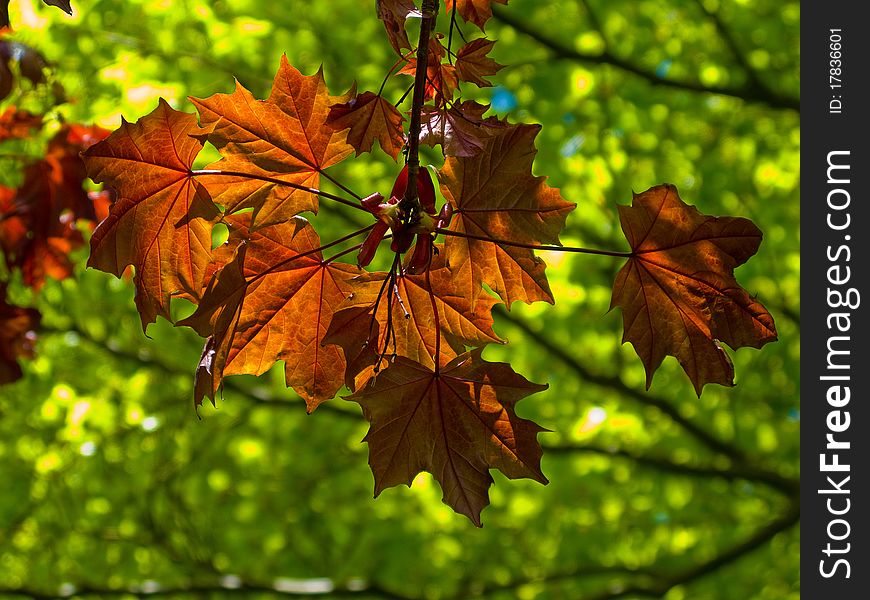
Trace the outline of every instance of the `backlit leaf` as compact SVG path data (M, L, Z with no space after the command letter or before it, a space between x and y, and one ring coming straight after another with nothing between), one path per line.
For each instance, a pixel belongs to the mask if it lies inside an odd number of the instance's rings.
M412 0L376 0L376 6L378 17L383 23L390 42L395 51L402 57L404 49L410 50L412 47L405 29L405 21L412 16L420 16L420 11Z
M322 171L347 157L355 149L347 143L347 131L338 131L327 122L331 106L348 101L348 96L335 97L329 94L321 70L311 76L303 75L288 63L283 55L269 98L264 101L256 99L239 83L232 94L216 94L206 99L191 98L199 113L203 126L210 126L208 140L218 148L224 157L207 168L288 181L295 184L318 188ZM224 206L229 213L246 208L254 208L254 224L258 227L278 223L303 211L317 212L317 197L307 192L244 176L233 177L214 175L204 177L203 181L215 202Z
M421 118L420 143L432 146L441 145L445 156L470 157L483 151L488 138L497 134L508 125L494 117L484 119L483 114L490 108L470 100L458 105L438 108L424 107Z
M762 239L761 231L746 218L707 216L683 202L674 186L665 184L634 195L632 206L619 206L622 228L632 249L632 256L617 274L610 307L618 306L622 309L624 328L623 342L631 342L646 367L648 388L654 374L666 355L675 356L692 382L698 395L707 382L733 386L734 368L720 341L735 349L745 346L758 348L777 338L774 322L769 312L737 283L732 272L756 252Z
M492 16L491 4L494 2L500 4L507 4L508 0L445 0L445 8L448 13L452 11L455 5L458 14L467 22L472 22L483 31L485 24Z
M0 385L12 382L22 377L21 368L17 361L21 358L32 357L35 338L34 330L39 326L41 315L36 309L21 307L7 303L6 291L7 287L5 283L0 283Z
M375 476L375 495L392 486L403 484L410 486L415 476L422 471L430 472L441 485L444 502L480 526L480 512L489 503L488 490L493 481L488 469L499 468L508 478L530 478L546 485L547 481L540 468L541 450L536 434L545 430L533 422L518 417L513 410L517 402L528 395L544 390L548 386L531 383L516 373L507 364L484 362L477 350L459 356L436 372L402 356L377 377L372 385L362 388L346 399L360 403L371 426L365 438L369 446L369 463Z
M168 319L170 297L175 295L195 300L199 298L211 248L211 222L217 218L218 212L205 191L191 175L190 167L202 146L203 129L197 126L194 115L177 112L162 99L154 111L133 124L123 121L121 127L104 140L88 149L83 155L89 176L95 181L111 185L119 195L107 219L100 223L92 237L89 265L120 277L127 265L135 266L136 301L144 328L160 315Z
M559 244L558 236L568 214L576 206L563 200L558 190L547 185L544 177L532 176L531 168L536 151L533 140L541 128L536 125L516 125L487 140L484 151L472 157L448 157L439 173L442 192L454 208L452 230L490 239L530 244ZM554 302L544 271L546 266L531 249L512 246L497 242L447 236L445 240L446 259L452 271L467 273L458 277L470 283L473 298L480 293L482 283L489 285L509 307L513 301L520 300L529 303L540 300Z
M20 110L10 106L0 116L0 142L9 139L14 139L27 138L33 131L42 127L42 116L31 113L25 110Z
M482 294L473 300L464 293L464 286L444 264L443 250L433 257L429 273L417 275L399 274L392 291L383 285L387 273L372 274L357 284L343 311L356 316L352 324L344 317L338 320L335 327L331 327L326 342L341 344L346 355L359 356L367 340L372 349L389 357L396 355L410 359L432 370L435 366L437 354L439 366L444 366L468 347L480 346L493 342L503 342L493 331L492 307L499 301L490 295ZM366 360L360 362L363 368L373 367L376 360L366 353ZM349 381L366 379L348 370ZM437 327L430 294L430 284L438 319ZM388 322L392 333L390 339L386 339ZM386 290L378 303L378 294L381 289Z
M357 156L364 152L370 152L375 139L387 154L396 159L404 144L403 123L404 119L400 112L388 101L381 96L367 91L352 98L348 102L332 106L328 121L337 130L349 129L346 140L354 147Z
M320 240L307 220L297 217L283 223L250 231L248 215L228 220L232 227L230 242L214 254L219 272L205 293L196 312L180 324L189 325L205 337L214 337L204 353L197 379L197 405L201 403L203 394L213 399L221 378L233 374L262 374L280 359L284 361L287 384L306 400L309 412L323 401L333 397L342 385L345 365L341 352L336 346L323 347L321 342L334 312L351 292L353 278L361 273L356 266L335 262L325 262L320 251Z
M59 280L71 276L73 269L69 253L84 244L84 240L75 223L79 219L96 220L93 202L83 188L86 172L79 153L106 136L108 132L97 127L86 127L78 125L64 125L50 141L44 157L24 167L24 181L18 189L0 194L0 242L7 266L21 269L24 283L38 291L48 277Z
M493 84L483 78L495 74L504 67L487 56L495 42L484 38L479 38L462 46L457 53L456 64L456 69L459 79L474 83L480 87L488 87Z

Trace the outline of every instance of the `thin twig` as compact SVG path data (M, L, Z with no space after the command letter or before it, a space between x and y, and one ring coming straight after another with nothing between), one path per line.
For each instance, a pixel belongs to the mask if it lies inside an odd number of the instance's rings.
M764 88L749 84L741 86L707 86L696 82L665 79L645 70L626 60L606 51L596 54L584 53L550 38L542 32L530 26L524 21L493 5L493 17L497 20L534 40L551 51L556 59L573 60L586 63L610 65L643 79L654 85L691 91L716 94L733 97L747 101L763 103L775 108L800 111L800 103L799 99L779 94Z

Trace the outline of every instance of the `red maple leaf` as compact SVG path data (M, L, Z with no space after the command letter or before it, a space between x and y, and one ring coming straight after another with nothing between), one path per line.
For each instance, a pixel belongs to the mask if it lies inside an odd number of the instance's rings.
M349 101L331 106L328 122L338 131L349 129L346 140L354 147L357 156L364 152L370 152L375 139L379 142L381 148L395 160L404 145L403 116L392 104L381 96L368 91L352 97Z
M378 17L383 23L390 42L395 51L402 57L404 49L411 49L412 47L405 29L405 21L412 16L420 16L420 11L412 0L376 0L376 6Z
M487 56L496 42L485 38L479 38L462 46L457 53L456 64L456 71L459 79L473 83L480 87L488 87L493 84L483 78L495 74L504 67Z
M734 368L720 341L735 349L744 346L759 347L777 338L774 322L769 312L736 282L732 271L756 253L762 237L760 230L748 219L731 217L713 217L704 215L681 200L675 187L664 183L634 196L632 206L619 206L622 227L633 253L619 272L614 283L611 307L618 306L622 309L624 326L623 342L631 342L646 367L648 388L655 372L666 355L675 356L691 380L698 395L707 382L733 386Z
M457 357L443 368L434 371L401 356L369 386L363 388L347 398L360 404L371 426L365 438L369 445L369 462L375 477L375 496L387 488L404 483L409 486L420 471L430 472L442 486L444 502L480 526L480 512L488 503L488 487L494 482L488 469L499 468L508 478L530 478L546 485L547 481L540 468L542 450L536 438L538 433L545 430L534 423L516 416L514 409L517 402L530 394L544 390L547 386L530 383L504 363L492 363L481 360L480 349Z
M441 144L445 156L470 157L483 152L487 139L497 134L508 125L494 117L483 118L483 114L490 108L470 100L448 107L424 107L421 117L420 143L432 146Z
M12 382L22 377L22 371L18 362L18 358L29 358L33 356L33 347L35 340L34 330L39 326L41 315L36 309L21 307L7 303L7 287L5 283L0 283L0 385Z
M427 58L427 72L424 93L425 100L434 100L435 106L441 106L450 101L459 84L459 79L455 65L443 62L446 55L446 50L438 38L434 37L429 40L429 50ZM416 76L417 58L412 56L404 67L397 72L400 74Z
M24 167L24 182L17 190L4 192L1 205L0 240L7 266L21 269L25 284L38 291L48 277L60 280L72 275L73 266L69 254L85 242L76 225L78 218L94 221L96 217L93 202L83 188L86 173L79 153L109 133L101 128L76 125L66 125L50 140L45 157Z
M445 0L445 9L449 14L455 8L462 18L467 22L472 22L483 31L485 24L492 16L491 4L494 2L500 4L506 5L509 0Z
M10 106L0 115L0 142L10 139L19 139L29 137L33 131L41 128L43 123L42 116L25 110L20 110L14 107Z
M470 347L481 346L492 342L503 343L493 330L492 308L499 300L483 293L473 300L464 293L463 285L445 265L442 252L437 247L429 269L425 274L413 275L404 272L397 275L390 286L387 273L376 273L357 280L352 294L338 313L324 339L324 343L341 345L349 364L357 364L354 368L348 367L346 381L351 389L356 389L374 374L374 365L388 369L390 360L380 361L379 357L402 356L432 370L437 363L442 367Z

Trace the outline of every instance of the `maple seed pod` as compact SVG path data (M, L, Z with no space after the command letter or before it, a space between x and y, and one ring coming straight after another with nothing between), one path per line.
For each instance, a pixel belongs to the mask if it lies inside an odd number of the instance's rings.
M376 192L360 200L361 205L370 212L374 214L378 214L379 207L383 200L383 195L378 192Z
M433 240L431 234L418 234L414 251L406 268L407 273L413 275L423 273L429 267L432 256Z
M384 221L378 221L370 232L366 238L359 251L357 260L360 267L365 267L369 265L373 258L381 241L390 227Z
M427 214L435 215L435 194L434 185L429 170L423 167L418 170L417 181L417 193L420 205ZM391 198L390 203L395 203L403 198L407 187L408 179L408 168L406 164L398 175L391 192Z
M436 211L435 206L435 192L434 187L429 170L424 167L419 169L417 177L418 198L421 206L427 214L434 215Z
M453 206L449 203L445 203L442 207L436 219L435 224L435 229L442 229L448 227L452 219L453 211Z
M409 249L414 238L415 232L400 223L393 228L393 236L391 244L391 250L400 254L404 253Z

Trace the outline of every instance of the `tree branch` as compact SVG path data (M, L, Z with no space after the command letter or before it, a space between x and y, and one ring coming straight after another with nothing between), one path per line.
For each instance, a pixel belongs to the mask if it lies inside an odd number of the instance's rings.
M741 86L707 86L693 81L679 81L661 78L613 54L608 50L597 54L583 53L548 37L543 33L494 5L492 11L494 19L529 37L551 51L555 58L582 62L590 64L609 65L620 69L654 85L695 92L717 94L736 98L750 102L759 102L778 109L789 109L800 112L800 99L785 96L753 83L751 76L749 83Z
M733 465L727 468L679 463L666 458L615 447L603 447L589 444L577 445L571 444L551 445L543 444L543 449L549 455L567 455L583 453L594 454L610 457L618 457L633 461L638 464L672 474L693 477L717 477L732 481L741 479L766 484L792 499L797 499L800 488L800 482L782 476L777 473L739 464Z
M756 531L742 542L718 554L710 560L688 568L675 574L661 576L657 583L643 584L630 584L620 589L610 589L602 593L585 598L584 600L615 600L619 598L643 596L658 598L663 596L674 587L687 584L712 573L749 554L769 542L772 538L799 523L800 519L800 505L797 499L790 506L786 513L766 526Z
M408 174L407 184L404 195L399 205L405 212L410 213L419 206L417 184L417 177L420 166L419 159L419 150L421 122L421 114L425 96L429 49L429 38L437 17L438 5L438 0L423 0L421 9L422 15L417 49L416 66L409 131L407 160Z
M0 587L0 595L16 596L38 600L67 600L70 596L108 598L127 597L146 598L171 597L183 594L191 596L217 594L224 596L237 596L243 598L263 594L278 598L283 597L308 598L327 597L331 598L376 597L392 600L416 600L416 597L403 595L366 582L353 583L342 586L335 585L328 578L302 579L291 579L276 579L273 585L240 582L226 578L223 583L205 584L195 584L167 587L163 587L157 582L144 582L138 585L126 588L101 588L89 586L76 587L74 592L66 594L64 589L54 593L27 588Z
M759 468L737 461L728 468L688 465L674 462L666 458L649 456L625 449L600 447L589 445L544 445L544 450L555 455L566 455L576 453L592 453L629 459L640 465L676 474L699 477L719 477L729 480L743 479L768 485L792 498L799 491L799 482L785 477L775 472ZM606 387L615 387L620 394L629 395L647 404L651 398L660 402L664 401L629 388L620 379L591 374L588 370L548 341L539 336L521 319L502 311L501 316L525 332L564 362L584 379ZM76 324L66 328L51 328L43 326L40 331L61 334L72 331L82 339L117 358L145 367L153 367L171 376L193 376L187 371L151 358L113 346L109 342L96 338ZM280 409L304 410L304 402L278 397L262 389L252 389L233 378L228 378L223 383L224 388L257 405ZM321 413L325 412L343 419L358 422L364 421L363 415L356 411L342 409L335 402L325 402L316 409ZM676 409L668 405L669 409L676 413Z
M772 538L799 523L800 517L799 499L795 499L784 514L767 525L758 529L743 541L719 553L711 559L672 574L660 573L647 568L632 570L616 567L609 570L610 574L624 572L630 577L622 582L614 581L609 583L606 590L583 598L583 600L614 600L627 597L640 597L661 598L674 587L690 583L714 572L749 554L769 542ZM605 575L609 571L594 567L588 567L549 575L492 587L474 595L485 596L530 584L535 584L596 575Z
M697 424L680 414L676 407L663 398L631 388L618 377L602 375L591 371L573 356L534 329L524 320L510 313L500 306L495 306L492 313L509 322L531 337L536 343L563 363L585 380L614 390L623 396L628 397L642 404L653 407L669 417L704 445L714 452L725 455L736 462L744 463L748 460L744 452L731 444L716 437Z

